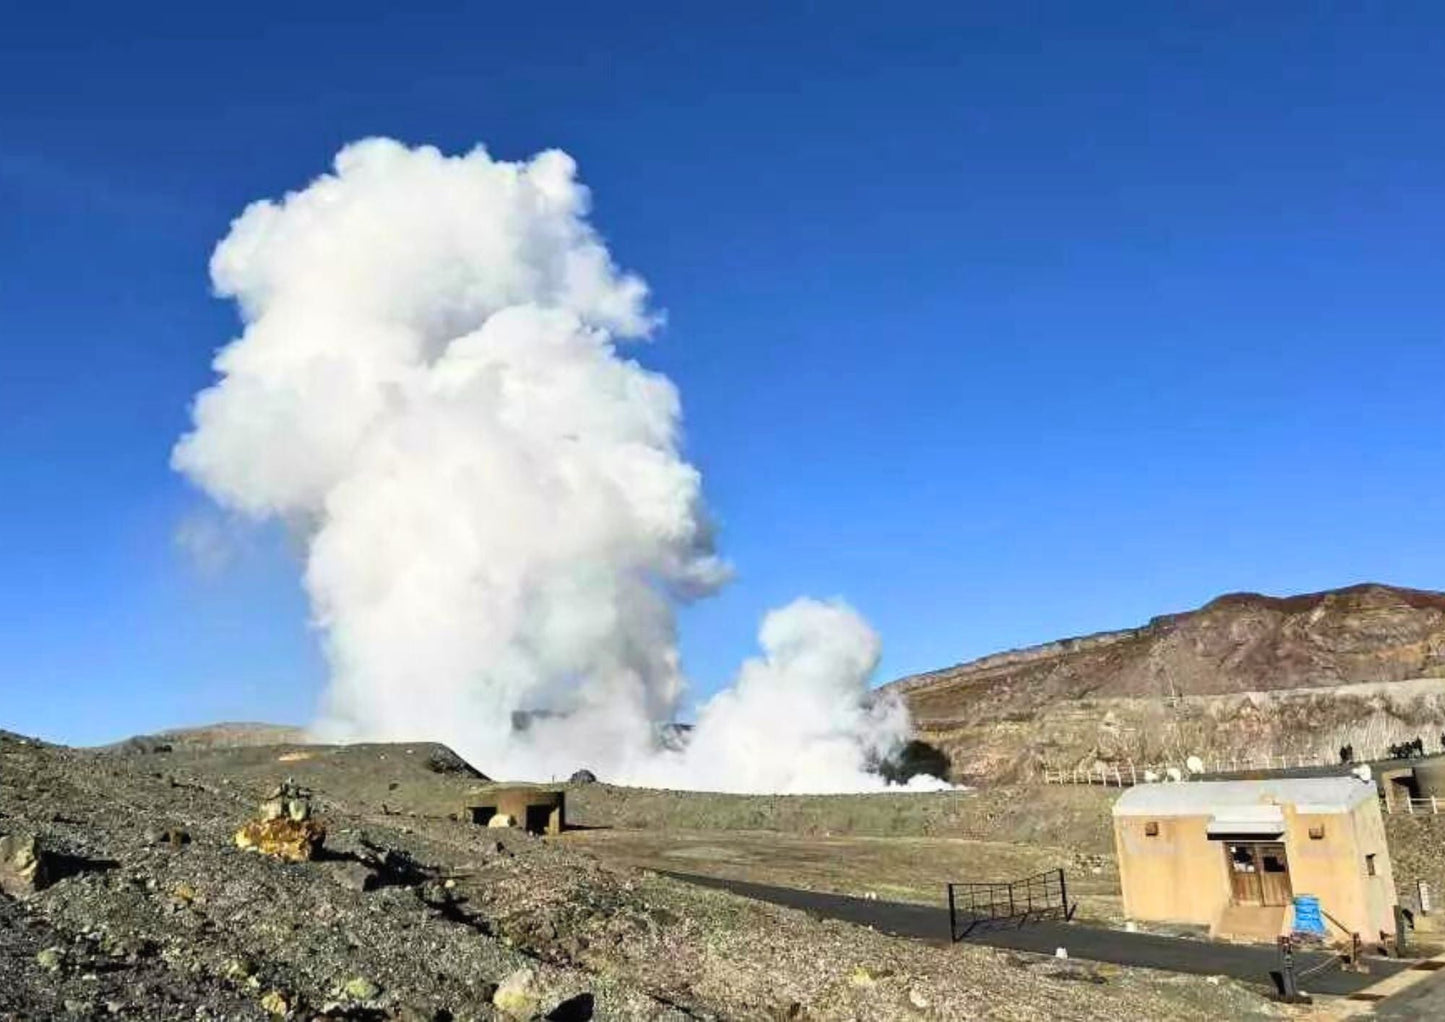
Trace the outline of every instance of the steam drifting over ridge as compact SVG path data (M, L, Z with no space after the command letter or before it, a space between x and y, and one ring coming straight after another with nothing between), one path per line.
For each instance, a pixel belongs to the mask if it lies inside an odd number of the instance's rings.
M646 338L658 323L640 278L620 271L587 221L588 197L567 154L550 150L519 164L494 160L481 148L459 157L372 138L342 149L331 173L277 202L254 202L234 223L210 260L215 289L238 303L245 329L215 360L220 379L194 402L194 429L175 446L172 464L221 504L253 518L285 520L305 538L305 583L332 669L320 730L337 738L439 738L494 775L545 777L588 766L609 780L730 790L831 791L882 786L866 767L907 737L907 717L898 702L867 695L879 640L858 615L842 604L802 600L766 616L760 633L763 656L744 665L734 685L705 705L685 750L660 746L657 726L671 719L682 694L674 610L722 586L728 569L715 553L698 471L680 455L680 399L671 381L618 355L616 343ZM514 728L514 714L541 710L526 729Z

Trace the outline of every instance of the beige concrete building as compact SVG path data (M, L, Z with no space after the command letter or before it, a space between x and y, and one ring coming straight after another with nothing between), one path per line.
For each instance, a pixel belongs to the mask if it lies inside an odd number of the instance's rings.
M1331 939L1346 939L1354 931L1367 943L1394 931L1395 887L1375 784L1352 777L1144 784L1126 791L1112 809L1125 915L1134 920L1208 925L1212 935L1272 939L1293 929L1293 897L1300 894L1318 897Z

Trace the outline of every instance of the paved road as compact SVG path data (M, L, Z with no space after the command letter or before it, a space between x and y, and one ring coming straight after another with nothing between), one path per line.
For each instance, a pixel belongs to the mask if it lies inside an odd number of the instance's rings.
M1272 987L1270 972L1279 968L1279 954L1272 948L1218 943L1127 932L1043 919L1021 927L975 929L967 942L1021 951L1053 955L1057 947L1065 947L1071 958L1205 975L1221 975ZM863 925L894 935L943 943L948 941L949 924L947 908L873 900L680 873L668 873L678 879ZM1344 995L1356 992L1405 967L1406 963L1383 959L1369 959L1370 974L1361 975L1330 966L1300 980L1301 989L1317 994ZM1296 956L1299 972L1329 961L1333 956L1315 953Z

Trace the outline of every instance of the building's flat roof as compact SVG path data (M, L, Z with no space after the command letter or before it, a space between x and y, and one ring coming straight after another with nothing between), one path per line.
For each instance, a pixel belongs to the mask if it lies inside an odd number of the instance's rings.
M1208 815L1241 807L1272 803L1288 804L1305 813L1331 813L1346 812L1360 803L1377 797L1375 784L1352 777L1285 778L1262 780L1161 782L1138 785L1123 793L1114 803L1113 816L1191 816Z

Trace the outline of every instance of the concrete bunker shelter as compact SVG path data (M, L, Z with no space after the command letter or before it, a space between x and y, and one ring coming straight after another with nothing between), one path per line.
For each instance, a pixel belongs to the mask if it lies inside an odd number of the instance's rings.
M1153 783L1132 787L1117 800L1112 811L1125 914L1135 920L1208 925L1211 935L1271 940L1294 929L1293 897L1311 894L1319 899L1329 940L1345 940L1352 931L1369 943L1394 930L1395 886L1375 784L1352 777Z
M491 825L494 817L503 816L509 817L513 825L535 834L560 834L565 827L564 791L520 786L491 788L477 792L461 809L460 816L462 820L483 826Z

